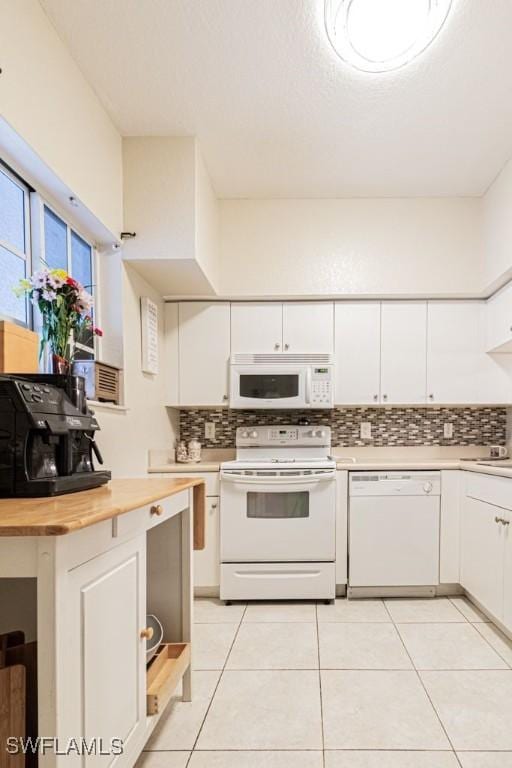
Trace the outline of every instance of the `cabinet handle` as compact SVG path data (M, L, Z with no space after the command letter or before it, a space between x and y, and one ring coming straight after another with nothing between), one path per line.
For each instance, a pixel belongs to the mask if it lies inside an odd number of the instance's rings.
M510 521L506 519L501 517L495 516L495 521L496 523L500 523L503 525L508 526L510 523Z
M289 350L289 344L285 343L284 345L284 349L287 350Z
M434 400L434 394L432 393L428 395L428 396L430 400Z
M162 515L164 511L163 507L159 504L151 506L150 510L150 514L153 516L160 516Z
M142 639L151 640L153 637L154 633L154 629L151 627L146 627L140 631L140 638Z
M495 516L495 523L499 523L501 522L501 518L500 518L497 516Z
M388 397L388 395L387 394L383 394L383 400L386 401L387 401Z
M218 505L217 503L212 503L211 505L211 509L216 509Z
M225 394L223 396L223 401L228 401L228 396L229 395Z
M374 401L378 401L378 394L374 394L373 397L373 399Z
M274 346L274 350L278 350L280 349L280 345L279 343L275 343Z

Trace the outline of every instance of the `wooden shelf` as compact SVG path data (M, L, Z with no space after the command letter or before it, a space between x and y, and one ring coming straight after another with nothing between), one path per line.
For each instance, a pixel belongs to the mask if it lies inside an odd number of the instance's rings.
M159 647L147 670L147 715L153 715L161 713L166 706L191 661L190 643L177 643L175 644L164 644Z

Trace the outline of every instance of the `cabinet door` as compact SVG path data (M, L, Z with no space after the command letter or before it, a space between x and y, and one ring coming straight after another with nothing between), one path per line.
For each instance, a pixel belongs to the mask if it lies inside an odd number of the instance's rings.
M482 324L483 318L483 304L479 302L428 302L427 382L427 401L446 404L476 403L480 401L479 381L487 363L485 356Z
M247 303L232 303L231 308L231 354L273 353L282 351L282 304L278 302L253 302Z
M197 587L219 587L220 583L220 522L219 497L207 497L206 502L206 513L205 550L194 551L194 585Z
M487 351L512 352L512 283L510 283L489 300L486 305L487 327L486 347Z
M179 405L179 308L177 303L166 303L164 306L164 360L163 365L165 381L165 405L171 406L175 406Z
M66 604L69 617L63 642L64 664L66 682L62 685L69 693L65 715L71 735L89 740L102 738L104 745L109 745L113 737L124 739L124 752L117 765L132 765L133 755L142 745L146 727L145 660L145 642L139 635L146 622L146 594L145 537L141 536L91 560L68 573L66 580ZM92 754L83 758L82 767L106 768L114 762L115 755L100 756Z
M334 350L334 304L329 302L295 302L283 304L283 350L292 354L309 354L319 353L332 354Z
M381 321L381 402L398 404L417 403L424 403L426 399L426 343L427 319L426 302L386 302L382 304Z
M380 339L381 331L380 324L381 306L379 302L342 302L335 305L335 374L336 378L335 399L336 404L366 404L378 402L380 393Z
M503 516L503 510L490 504L465 496L462 518L461 565L461 585L497 618L501 620L503 616L503 598L504 546L505 534L503 525L496 522L494 518Z
M230 307L228 303L215 303L191 302L179 304L179 397L181 406L211 406L226 405L228 400L228 374L230 350Z
M505 541L504 574L504 601L503 622L508 629L512 632L512 530L512 513L508 511L502 510L501 516L509 523L503 526L503 534Z

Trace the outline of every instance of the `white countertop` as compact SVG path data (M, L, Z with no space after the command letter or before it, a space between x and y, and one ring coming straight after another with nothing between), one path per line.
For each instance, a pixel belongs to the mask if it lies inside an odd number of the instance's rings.
M504 462L497 462L494 466L483 465L473 461L465 461L450 459L438 459L432 458L421 460L408 461L403 459L395 460L373 460L369 458L365 460L359 460L353 463L346 461L337 461L337 469L351 471L376 471L427 470L461 470L501 476L512 478L512 465L500 466Z
M346 460L338 460L336 465L338 470L357 471L444 470L457 469L512 478L512 463L504 466L502 462L497 462L494 466L483 465L473 461L461 461L460 459L436 458L415 459L411 461L401 458L395 460L369 457L364 459L360 458L353 462ZM153 466L147 469L149 473L178 473L182 474L191 473L219 472L221 462L209 461L196 463L178 463L172 462Z
M219 472L221 462L205 461L195 463L181 463L173 462L154 465L148 468L148 473L178 473L183 474L190 473Z

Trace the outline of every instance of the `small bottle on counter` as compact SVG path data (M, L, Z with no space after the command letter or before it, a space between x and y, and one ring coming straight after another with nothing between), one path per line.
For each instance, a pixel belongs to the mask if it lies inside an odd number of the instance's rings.
M201 449L202 447L200 442L193 439L188 442L188 461L192 463L199 463L201 460Z
M180 440L177 444L176 451L176 461L179 463L187 463L189 459L188 454L186 442L184 440Z

